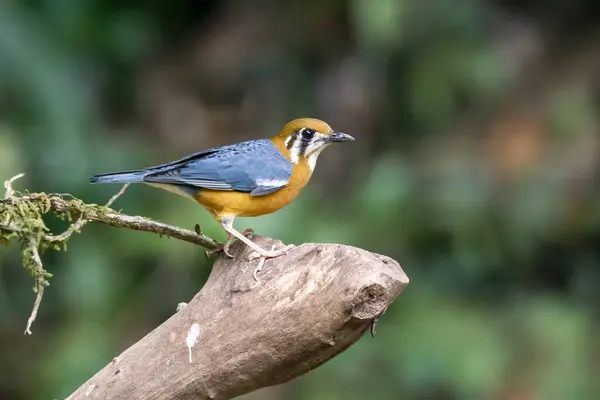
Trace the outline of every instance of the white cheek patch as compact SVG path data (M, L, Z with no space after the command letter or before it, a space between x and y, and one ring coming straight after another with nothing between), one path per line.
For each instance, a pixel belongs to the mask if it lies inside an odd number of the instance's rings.
M323 134L317 133L312 141L306 149L305 153L308 157L308 164L311 171L314 171L318 157L320 154L330 143L327 142L328 136Z
M297 139L298 140L295 140L291 149L290 150L290 158L292 163L297 164L299 161L301 149L301 140ZM289 140L292 138L288 139Z
M325 148L330 144L325 144L309 155L308 160L308 164L311 171L311 172L314 171L318 157L323 150Z
M306 148L305 153L306 156L309 156L317 151L318 151L327 146L327 136L319 133L317 133Z

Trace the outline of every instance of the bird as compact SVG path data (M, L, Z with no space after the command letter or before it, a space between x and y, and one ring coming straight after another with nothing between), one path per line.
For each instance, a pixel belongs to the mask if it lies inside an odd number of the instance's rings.
M228 235L227 243L209 253L222 252L231 258L230 246L236 238L255 251L250 255L249 260L259 259L259 263L254 272L254 278L258 280L256 274L262 267L266 259L275 258L287 253L293 245L286 246L282 249L264 249L250 239L251 229L240 232L233 227L235 217L255 217L272 213L288 205L299 195L308 183L315 169L318 157L330 144L353 141L353 137L346 133L334 130L324 121L313 118L298 118L289 122L272 138L245 141L202 150L168 163L138 170L94 175L89 182L94 184L105 183L141 183L169 191L199 203L217 220Z

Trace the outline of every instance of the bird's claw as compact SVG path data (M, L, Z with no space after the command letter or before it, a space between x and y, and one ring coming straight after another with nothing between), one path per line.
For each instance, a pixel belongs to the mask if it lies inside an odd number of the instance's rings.
M265 259L271 258L275 258L288 253L289 250L293 249L296 245L291 244L285 246L279 250L275 250L276 244L272 246L271 250L264 250L260 252L255 251L248 256L248 261L252 261L258 259L264 258Z
M228 257L231 258L235 257L229 252L229 243L226 243L226 244L218 246L217 248L205 251L205 254L206 258L210 258L213 254L216 254L222 252Z
M233 254L231 254L229 250L232 243L231 239L230 241L229 239L225 244L222 249L223 252L227 257L232 258L234 257Z
M270 251L265 251L261 253L255 251L248 256L248 261L259 260L257 267L254 269L253 274L255 281L259 282L257 274L261 271L264 264L268 258L275 258L288 253L289 250L293 249L296 245L291 244L285 246L279 250L275 250L276 246L277 245L273 245Z
M257 275L259 271L261 271L264 264L267 258L261 257L257 266L254 270L253 273L253 277L256 282L260 282Z

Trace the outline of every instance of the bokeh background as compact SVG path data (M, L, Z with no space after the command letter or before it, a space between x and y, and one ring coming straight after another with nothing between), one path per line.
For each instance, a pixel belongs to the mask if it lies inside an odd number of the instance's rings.
M245 396L246 400L277 399L345 400L360 399L600 399L600 194L599 185L600 3L592 0L517 1L513 0L369 0L275 1L5 0L0 3L0 181L26 171L16 189L70 193L88 202L103 203L120 187L88 185L91 174L159 164L203 148L272 135L288 120L302 116L318 117L357 137L354 143L328 149L321 157L311 184L294 204L272 215L238 223L287 242L340 242L392 256L401 263L412 281L379 323L376 339L366 337L334 360L293 382ZM0 248L0 399L48 399L65 397L115 356L173 314L178 301L187 301L199 290L211 268L199 247L149 234L90 224L70 240L67 252L43 254L46 267L53 274L31 337L22 335L34 298L31 278L22 270L18 245ZM197 221L208 234L223 240L225 234L204 210L183 198L148 187L132 187L114 205L124 211L191 228ZM59 233L65 223L49 220L48 225Z

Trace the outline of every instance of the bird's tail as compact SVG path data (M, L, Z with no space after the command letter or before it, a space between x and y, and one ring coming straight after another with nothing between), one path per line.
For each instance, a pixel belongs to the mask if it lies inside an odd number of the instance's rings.
M90 183L94 184L95 183L138 183L143 182L143 178L149 171L137 170L139 171L130 171L114 173L95 175L90 179Z

